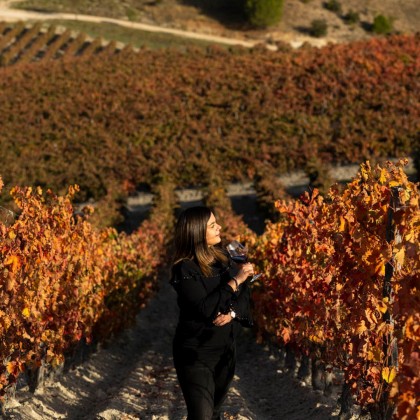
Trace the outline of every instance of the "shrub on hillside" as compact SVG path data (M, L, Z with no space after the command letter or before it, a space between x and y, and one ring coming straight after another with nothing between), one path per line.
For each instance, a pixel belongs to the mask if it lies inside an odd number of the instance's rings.
M381 14L375 17L374 20L372 27L372 31L376 34L387 34L392 32L393 30L393 19L390 18Z
M360 22L360 18L359 13L354 11L351 8L348 13L343 17L344 22L349 25L356 24L356 23Z
M271 26L279 22L282 16L283 8L283 0L246 0L245 5L245 11L249 21L253 26L261 28Z
M337 14L341 14L342 12L342 8L341 3L337 0L328 0L328 1L324 3L324 7L328 10L333 12Z
M309 30L310 34L315 37L321 37L326 35L327 33L328 27L327 22L323 19L314 19L316 20L312 20L310 29Z

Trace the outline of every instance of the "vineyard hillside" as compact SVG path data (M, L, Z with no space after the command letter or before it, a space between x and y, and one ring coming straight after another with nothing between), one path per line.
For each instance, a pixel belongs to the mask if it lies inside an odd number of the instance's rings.
M156 51L144 49L137 53L126 49L118 54L92 56L47 62L20 64L0 70L0 105L5 117L0 128L0 145L6 187L16 184L49 186L62 193L70 182L82 186L77 200L113 197L114 202L141 185L152 186L159 177L172 177L178 187L205 185L214 171L227 182L254 178L260 172L280 174L292 170L306 167L310 160L321 165L409 155L417 139L419 108L419 39L416 35L392 37L326 47L322 49L306 48L296 51L286 46L279 52L269 52L264 49L236 49L229 51L220 48Z
M113 41L104 41L100 38L92 39L83 33L79 33L53 25L46 27L39 23L28 25L23 22L15 24L8 24L4 22L0 22L0 66L5 66L19 63L36 62L42 60L48 61L54 59L84 56L88 56L100 54L117 54L124 46Z

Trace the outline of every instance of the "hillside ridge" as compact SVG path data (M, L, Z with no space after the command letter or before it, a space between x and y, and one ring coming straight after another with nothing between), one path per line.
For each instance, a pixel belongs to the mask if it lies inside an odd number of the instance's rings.
M324 45L329 42L347 42L369 38L375 35L370 30L375 16L381 14L391 20L396 32L401 33L413 33L419 31L420 11L418 0L407 0L403 2L396 0L356 0L336 1L340 11L327 10L325 0L289 0L284 2L283 17L278 24L264 30L256 30L251 28L234 13L220 6L219 2L190 0L161 0L157 1L143 0L128 0L123 3L110 0L98 3L80 1L76 4L67 0L57 3L50 0L0 0L0 7L14 7L28 10L45 11L49 14L58 12L72 14L73 18L83 15L103 16L107 18L115 18L130 25L140 23L170 30L180 30L184 32L235 39L245 43L258 43L275 44L279 42L298 45L308 42L313 45ZM309 36L311 21L323 19L327 25L327 34L320 39ZM356 13L360 21L350 24L346 17L349 12Z

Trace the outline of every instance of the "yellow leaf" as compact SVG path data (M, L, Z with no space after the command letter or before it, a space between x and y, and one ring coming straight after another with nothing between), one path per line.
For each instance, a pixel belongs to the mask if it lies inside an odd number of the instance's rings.
M385 302L381 301L379 301L377 305L377 309L382 313L385 313L386 312L388 308Z
M9 362L6 366L6 368L9 374L13 374L15 372L16 366L16 362Z
M367 328L365 324L365 322L363 319L358 325L358 327L356 329L356 333L359 335L363 333L363 332L367 330Z
M370 324L372 324L373 325L378 323L378 320L373 310L369 308L366 308L365 313L365 315Z
M401 249L397 251L397 252L394 256L395 262L400 266L396 268L398 268L402 266L404 262L405 256L405 248L403 247L401 247Z
M316 343L321 343L324 341L322 340L318 337L315 335L311 335L310 334L309 339L312 341Z
M382 378L388 383L392 383L396 376L397 371L396 371L395 367L384 367L382 370Z
M59 365L63 363L63 359L64 360L62 356L57 355L51 360L51 364L53 368L55 368L59 366Z
M18 373L24 371L24 366L22 362L16 361L11 361L7 363L6 368L7 372L12 375L17 376Z
M379 362L381 359L382 354L381 350L376 347L375 346L372 350L368 351L367 355L367 359L370 360L374 360L372 361Z
M379 181L381 184L385 184L387 180L386 173L387 175L387 173L386 169L382 168L384 169L381 169L380 178L379 176Z
M402 182L396 181L391 181L389 184L390 187L397 187L402 184L400 183Z
M10 231L8 235L10 239L15 239L16 235L15 232L11 231Z
M24 308L22 311L22 315L25 317L29 317L30 313L29 308Z
M414 229L411 229L405 236L405 240L409 242L413 242L414 244L415 240L415 233Z
M381 276L384 276L385 274L385 265L383 261L382 260L378 260L380 261L375 265L375 273L376 273ZM370 255L367 256L370 257Z
M364 181L367 181L368 179L368 173L365 167L366 166L362 164L361 167L361 174Z
M378 275L383 276L385 276L385 266L386 265L382 264L380 269L378 273Z
M4 265L12 265L12 272L15 273L20 266L20 261L18 256L14 255L13 255L9 257L8 257L4 263Z
M344 218L341 215L340 217L340 223L339 232L341 232L345 231L346 222Z

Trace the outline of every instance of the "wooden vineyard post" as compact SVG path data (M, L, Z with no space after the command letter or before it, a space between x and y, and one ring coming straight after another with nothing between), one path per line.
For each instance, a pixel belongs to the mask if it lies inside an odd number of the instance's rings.
M399 211L401 207L399 196L399 189L402 187L391 187L391 195L390 204L388 210L388 214L386 232L386 241L390 243L394 242L394 246L400 244L402 240L395 222L395 212ZM385 356L384 367L391 367L398 368L398 348L394 333L388 333L384 335L383 350ZM393 258L385 264L385 274L383 286L383 298L388 300L389 307L391 307L393 302L393 297L392 278L396 270L401 269L397 265L397 261ZM379 414L382 418L387 419L392 417L394 407L390 406L389 401L389 389L386 388L382 393L379 407ZM394 325L394 320L389 308L383 315L383 319L387 324Z
M395 224L394 213L400 209L401 205L399 198L399 187L391 187L391 202L388 211L388 221L386 233L386 239L388 243L395 241L396 245L402 242L401 236L397 230ZM391 261L386 264L385 271L385 275L383 287L383 297L389 299L389 303L393 303L392 277L394 273L395 269L399 269L401 267L395 267L395 262ZM384 344L388 351L386 352L388 365L397 366L398 362L398 351L395 340L393 340L391 336L387 336ZM393 325L394 321L388 309L383 316L385 321ZM392 351L388 350L391 345Z
M310 373L311 367L311 361L309 356L307 355L302 355L300 362L300 365L297 373L297 377L302 381L307 382L309 382L311 377L311 371Z
M341 394L338 401L339 401L340 407L339 420L343 420L351 418L351 409L353 405L353 402L351 389L349 384L345 381L344 382L342 388Z

